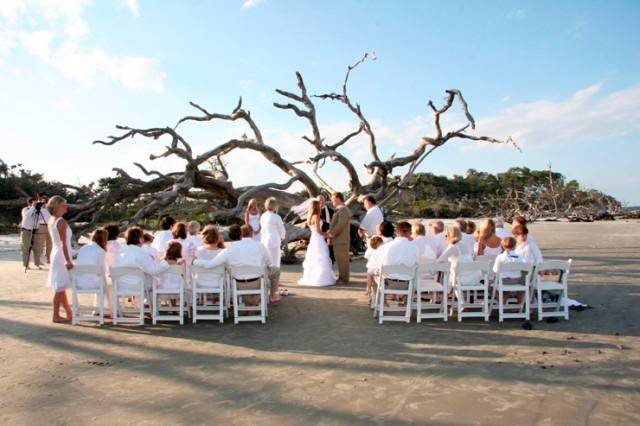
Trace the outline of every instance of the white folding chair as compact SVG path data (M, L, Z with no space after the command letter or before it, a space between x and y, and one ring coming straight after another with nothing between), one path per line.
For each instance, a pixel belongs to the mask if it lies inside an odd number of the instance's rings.
M441 318L446 322L448 318L448 308L447 304L448 294L448 284L451 265L448 261L441 262L433 261L429 261L419 265L417 270L416 298L415 304L417 321L420 323L422 319L437 318ZM430 301L422 300L426 296Z
M257 321L266 322L267 312L267 297L266 275L265 268L260 266L237 266L231 268L230 272L234 314L234 323L250 321ZM241 302L242 296L258 296L260 301L258 306L248 306ZM240 312L257 312L257 315L247 315L241 316ZM249 288L243 285L243 283L257 283ZM243 277L256 277L248 280Z
M71 271L72 285L72 324L76 325L78 321L97 321L100 325L104 324L104 301L106 284L104 275L104 271L102 267L95 265L75 265ZM98 306L91 307L92 311L98 310L98 315L81 315L81 311L78 298L78 294L93 294ZM95 284L82 283L81 277L90 278Z
M192 295L192 320L195 324L198 319L205 320L218 320L221 324L228 313L226 302L228 295L226 291L227 284L225 267L223 266L211 269L207 269L199 266L192 266L192 285L191 289ZM218 302L213 304L207 303L207 297L215 294L218 298ZM201 299L202 304L198 303Z
M159 321L179 321L180 325L184 325L185 290L186 284L184 276L184 268L180 265L171 265L169 268L160 274L157 280L154 280L152 287L152 322L154 325ZM167 306L162 306L162 299L166 297L178 299L178 306L172 306L170 300ZM178 283L178 287L174 287L174 283ZM167 312L167 314L162 313Z
M536 296L536 301L533 307L537 308L538 320L549 317L564 317L565 321L569 319L569 307L567 302L568 296L568 280L572 259L567 261L553 260L544 261L537 265L532 280L532 286ZM552 296L557 297L557 301L544 301L543 297L551 292L558 292L559 294ZM555 280L548 278L553 276L557 276ZM550 311L545 311L545 309L554 309ZM547 292L544 296L542 292Z
M135 323L144 324L144 318L145 310L144 306L145 296L145 276L144 271L136 267L111 267L110 272L112 283L112 321L114 325L121 323ZM134 297L138 305L137 309L128 309L120 306L120 297ZM129 313L137 313L137 318L124 316Z
M476 255L475 261L482 262L488 262L492 267L494 263L496 258L497 258L497 255L478 255L477 257Z
M409 323L411 319L413 291L415 284L417 266L395 265L382 265L380 269L380 276L375 298L374 317L378 316L379 324L381 324L385 321L397 321ZM406 299L404 305L398 304L396 306L385 306L386 300L386 296L393 296ZM394 279L398 276L410 277L407 281ZM404 315L392 315L385 314L392 312L403 312Z
M499 264L494 285L492 297L492 310L498 309L500 322L509 318L519 318L530 319L530 292L533 264L525 262L512 262ZM505 282L506 278L505 279L504 274L520 273L519 282L514 284ZM513 293L522 293L523 297L522 302L514 301ZM509 293L509 297L505 299L505 293ZM496 293L498 297L498 301L496 306Z
M489 321L489 301L488 284L490 267L488 262L480 261L458 261L452 269L453 275L452 283L455 296L455 300L454 304L457 316L458 322L461 322L464 317L482 317L485 321Z

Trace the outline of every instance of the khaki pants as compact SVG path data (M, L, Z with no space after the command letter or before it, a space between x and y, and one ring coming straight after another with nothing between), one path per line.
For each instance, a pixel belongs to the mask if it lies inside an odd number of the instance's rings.
M43 246L39 246L37 243L39 238L44 237L37 231L25 230L23 229L21 233L21 247L23 263L23 266L26 267L29 265L29 258L31 258L36 266L40 266L40 262L42 254L43 254L42 250ZM29 253L29 249L31 244L32 236L33 234L33 247L31 247L31 253Z
M335 257L338 268L338 281L342 283L348 283L350 278L350 261L349 254L350 246L348 243L344 244L335 244L335 241L333 245L334 253Z
M47 255L50 255L50 252L47 254L47 240L50 238L47 225L41 224L38 229L35 235L34 240L34 253L37 257L37 262L39 262L35 264L41 263L43 255Z
M268 275L270 290L270 296L276 296L278 293L280 274L281 273L280 268L276 267L268 267Z

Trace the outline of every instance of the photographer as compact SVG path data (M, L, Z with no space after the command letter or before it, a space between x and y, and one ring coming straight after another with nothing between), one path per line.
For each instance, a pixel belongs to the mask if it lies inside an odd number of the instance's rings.
M35 247L32 247L35 232L38 228L38 220L35 209L36 198L30 198L27 202L27 206L22 209L21 216L20 230L21 232L21 248L23 263L26 270L29 266L30 249L35 251ZM36 266L40 268L40 257L43 252L38 252L36 256L34 256L34 262Z

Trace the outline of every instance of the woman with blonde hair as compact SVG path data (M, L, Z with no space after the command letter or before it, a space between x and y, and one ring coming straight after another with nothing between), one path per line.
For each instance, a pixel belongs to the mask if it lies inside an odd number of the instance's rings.
M253 231L253 238L259 241L261 240L261 219L262 211L258 208L258 204L256 199L250 199L248 203L247 207L244 213L244 225L250 225Z
M319 200L315 199L310 202L306 222L311 231L311 236L303 265L303 275L299 281L300 285L317 287L334 285L335 281L328 246L325 239L326 235L322 230L322 221L320 218L320 204Z
M449 245L448 246L438 259L438 261L450 261L452 266L451 268L452 272L451 277L452 285L456 281L463 283L477 283L481 276L479 271L456 275L457 269L456 267L459 262L473 262L473 252L468 246L462 242L462 230L457 226L447 226L445 229L445 237Z
M53 304L53 322L58 323L65 323L71 321L72 311L67 298L66 289L71 286L71 277L69 271L73 268L71 243L72 237L72 231L63 216L67 211L68 207L65 198L58 196L54 196L48 201L47 208L51 215L48 224L48 229L53 244L51 256L51 264L48 275L47 282L47 286L53 289L54 293ZM65 317L60 316L59 310L62 304L67 316Z
M496 236L496 229L494 221L491 219L484 220L479 229L478 238L478 244L477 255L498 255L502 253L501 240L500 238Z

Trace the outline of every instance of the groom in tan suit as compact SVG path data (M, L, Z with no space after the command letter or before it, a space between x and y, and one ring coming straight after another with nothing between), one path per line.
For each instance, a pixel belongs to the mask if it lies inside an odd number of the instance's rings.
M344 196L340 193L334 193L331 199L335 209L334 215L331 220L329 231L329 237L331 238L335 257L338 268L339 275L337 280L337 284L348 284L350 272L350 239L351 211L344 203Z

